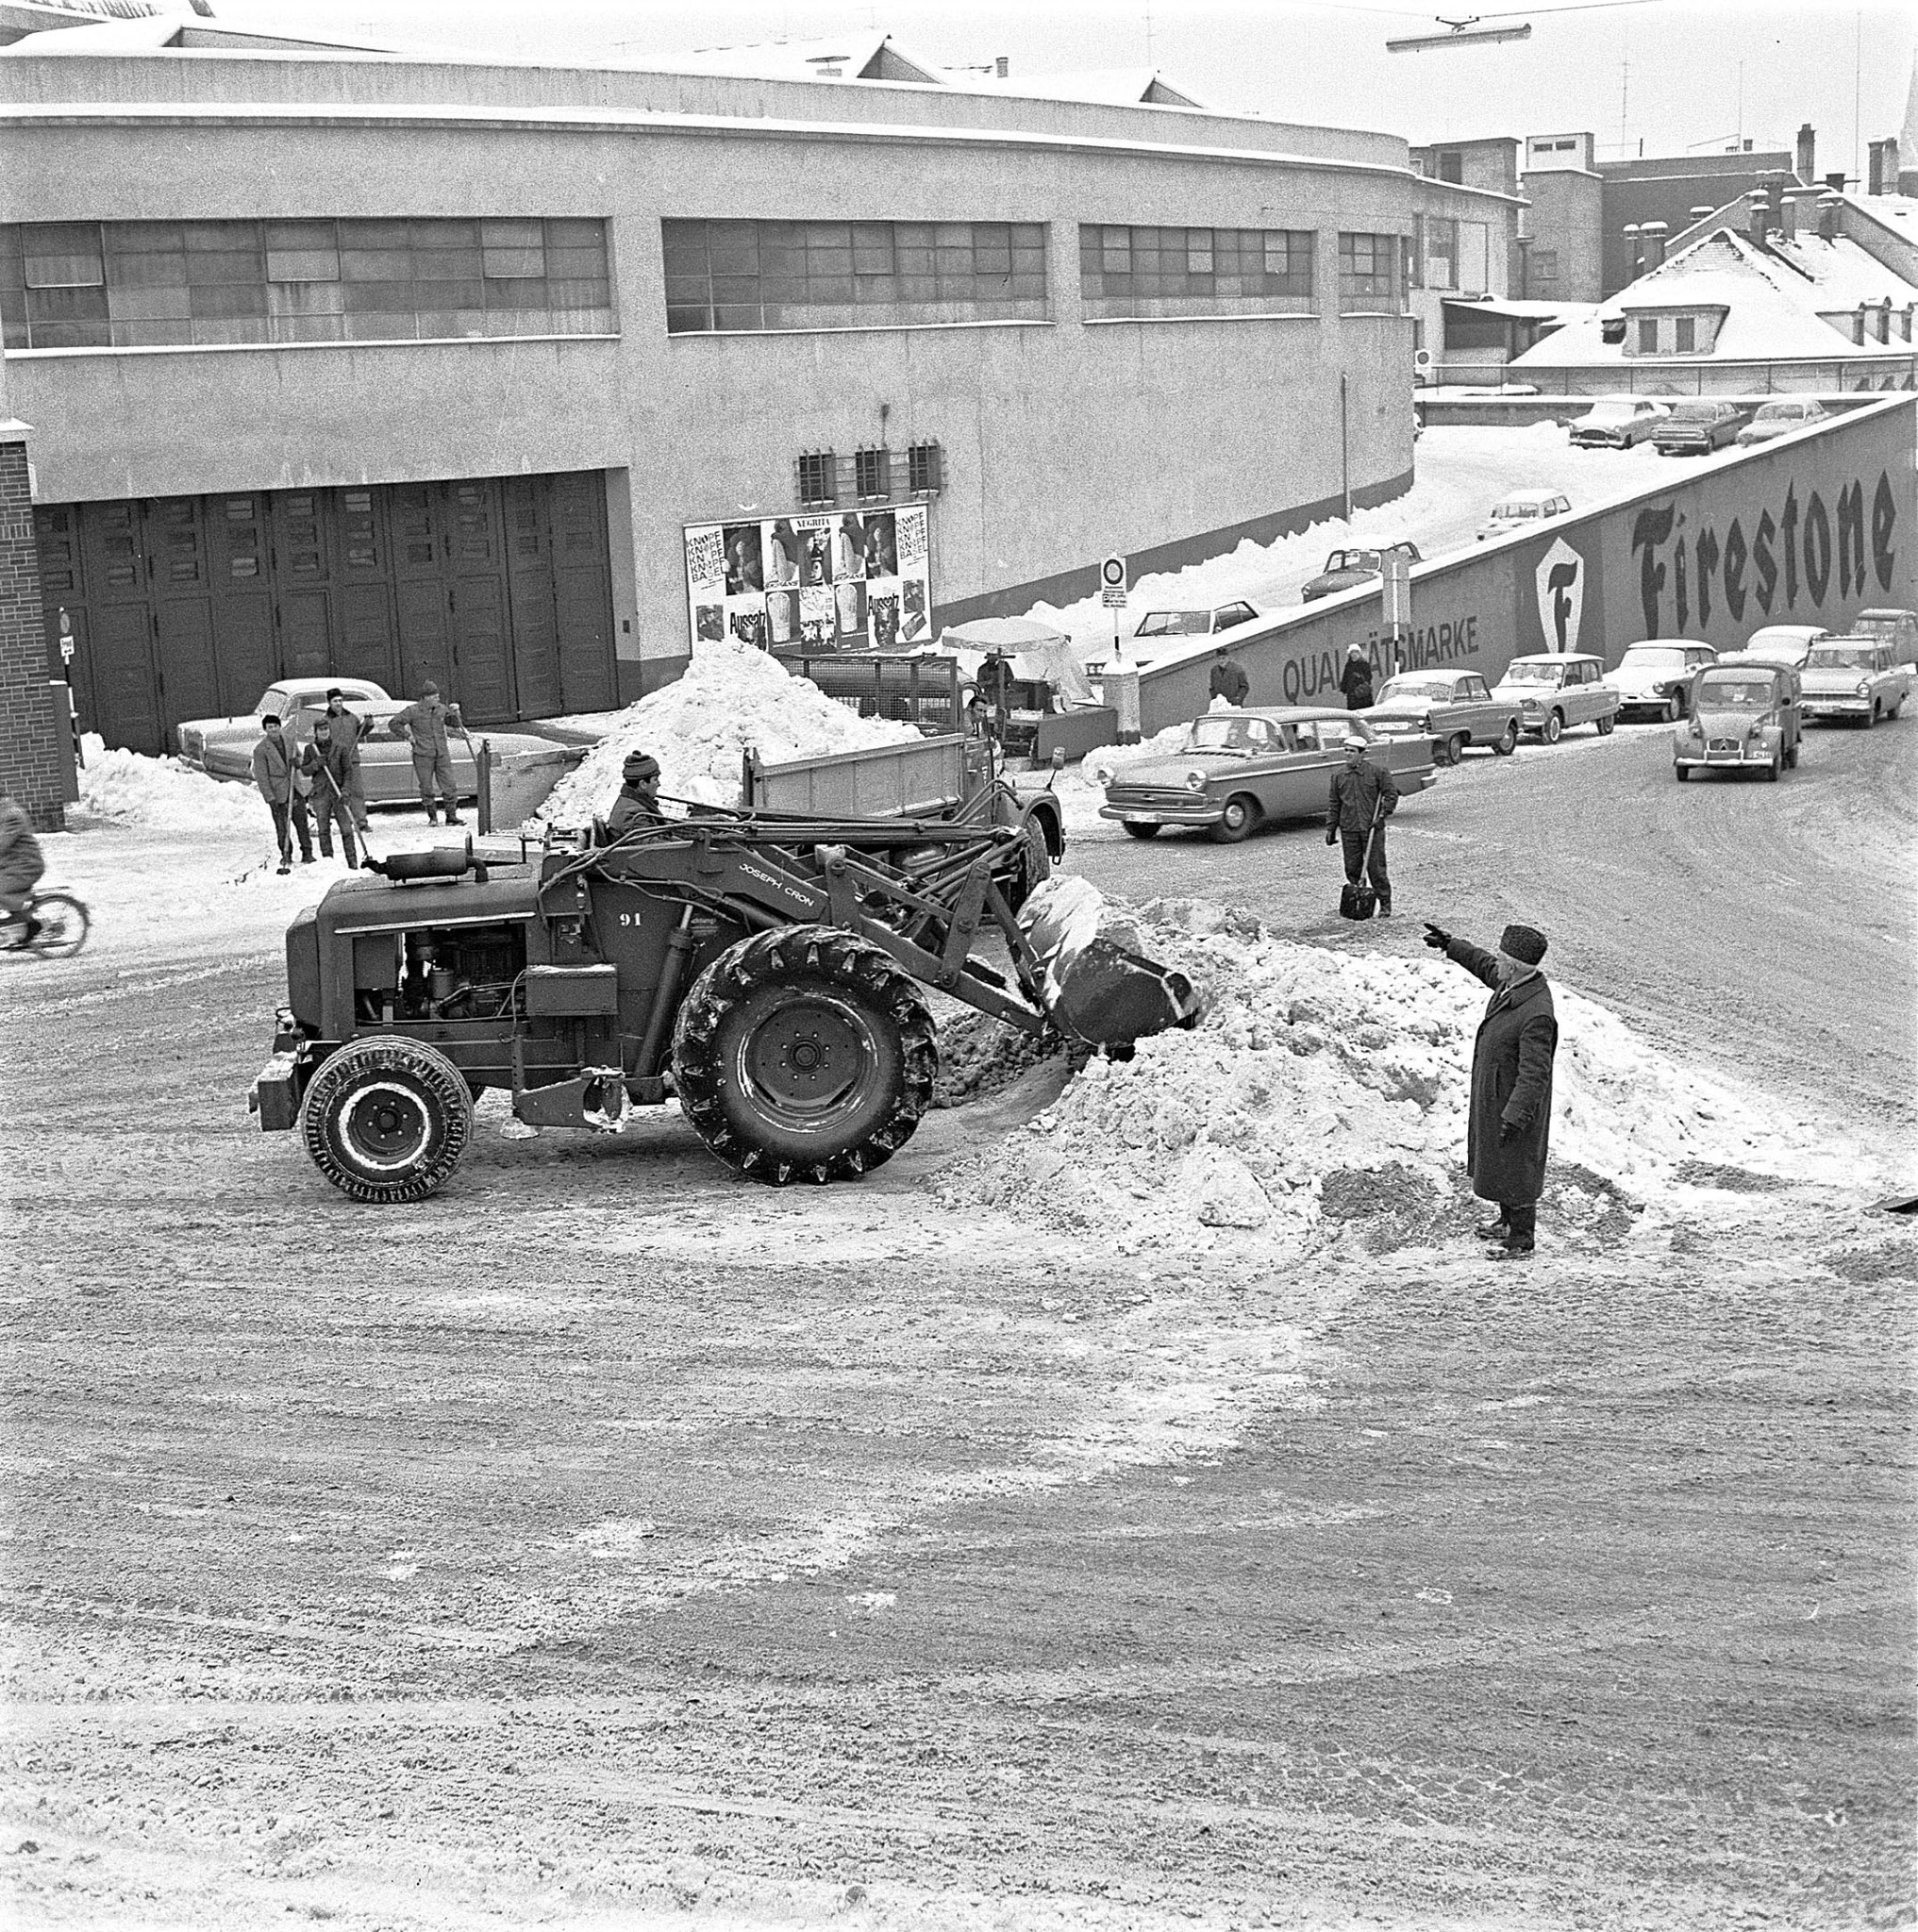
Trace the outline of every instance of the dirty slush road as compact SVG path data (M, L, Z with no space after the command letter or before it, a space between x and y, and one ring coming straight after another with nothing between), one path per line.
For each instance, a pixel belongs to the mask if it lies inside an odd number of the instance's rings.
M12 1632L3 1863L24 1925L442 1927L842 1923L880 1926L1867 1926L1913 1923L1911 1236L1900 1224L1730 1172L1705 1224L1641 1218L1627 1238L1499 1271L1473 1247L1372 1253L1359 1228L1325 1261L1260 1278L1142 1265L1000 1211L940 1207L931 1180L1051 1095L1049 1068L977 1106L939 1114L866 1185L776 1194L727 1177L669 1116L615 1138L503 1139L497 1094L453 1184L416 1208L357 1210L242 1110L282 982L271 954L224 959L182 935L180 958L125 975L82 959L8 979L0 1142L12 1208L5 1592Z

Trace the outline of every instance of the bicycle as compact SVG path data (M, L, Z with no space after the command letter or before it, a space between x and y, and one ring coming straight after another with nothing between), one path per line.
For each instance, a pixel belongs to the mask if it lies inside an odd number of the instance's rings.
M77 953L86 941L91 926L90 913L84 903L70 893L60 891L32 892L26 908L28 918L38 923L38 928L31 940L15 942L0 949L35 954L47 958L68 958Z

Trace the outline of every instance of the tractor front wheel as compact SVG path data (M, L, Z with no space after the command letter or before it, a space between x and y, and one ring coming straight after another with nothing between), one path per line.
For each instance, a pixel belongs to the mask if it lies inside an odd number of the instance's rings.
M323 1063L307 1089L300 1122L309 1154L326 1179L354 1201L376 1204L412 1203L437 1191L457 1167L472 1133L473 1099L464 1077L445 1056L425 1043L386 1036L370 1036L349 1042Z
M934 1024L918 985L881 950L835 928L804 925L759 934L726 950L700 975L682 1003L675 1026L672 1068L682 1112L712 1153L742 1174L772 1185L853 1178L884 1162L911 1136L931 1097L937 1062Z

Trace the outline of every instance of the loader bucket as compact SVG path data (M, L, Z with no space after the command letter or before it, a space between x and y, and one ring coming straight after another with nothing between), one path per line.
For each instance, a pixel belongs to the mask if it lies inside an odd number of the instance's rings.
M1082 878L1053 878L1035 891L1019 908L1018 923L1036 958L1040 1004L1061 1032L1095 1046L1120 1046L1171 1028L1195 1025L1199 1009L1198 997L1187 974L1147 958L1099 930L1106 907L1098 891Z

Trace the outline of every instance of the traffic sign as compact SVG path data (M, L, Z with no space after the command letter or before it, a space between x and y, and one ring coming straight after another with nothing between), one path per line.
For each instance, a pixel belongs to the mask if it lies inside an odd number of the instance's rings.
M1128 601L1128 592L1123 588L1107 588L1101 591L1102 603L1106 608L1120 609L1126 608Z
M1103 559L1100 568L1101 601L1105 607L1116 609L1126 607L1128 568L1126 557L1113 553Z

